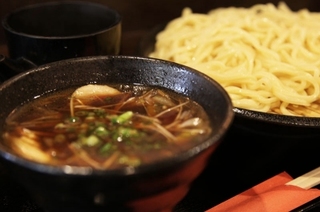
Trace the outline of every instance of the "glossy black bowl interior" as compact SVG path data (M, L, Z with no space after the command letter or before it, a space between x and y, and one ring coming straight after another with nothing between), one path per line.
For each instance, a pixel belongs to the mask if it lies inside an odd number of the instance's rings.
M35 198L39 204L49 211L70 211L83 209L79 211L103 211L107 209L113 211L130 211L134 209L140 211L156 211L162 209L170 209L185 196L188 191L190 183L200 174L205 167L208 159L222 140L233 120L233 113L230 99L223 88L213 80L190 68L181 65L160 60L125 56L101 56L72 59L49 64L36 68L14 77L0 85L0 101L4 103L0 111L0 133L2 130L5 119L12 110L23 103L31 100L36 96L59 89L93 83L103 84L114 83L134 83L162 87L169 89L187 96L201 104L207 112L211 119L213 128L213 132L211 137L198 146L173 158L153 165L110 171L96 171L89 168L61 167L52 167L31 162L20 158L8 152L0 145L0 157L14 178L21 182Z

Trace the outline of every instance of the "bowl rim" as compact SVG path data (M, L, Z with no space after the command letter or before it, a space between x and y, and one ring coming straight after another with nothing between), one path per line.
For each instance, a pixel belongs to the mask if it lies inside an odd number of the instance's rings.
M2 27L8 32L19 36L31 38L36 39L57 40L72 39L76 39L89 37L97 35L116 29L117 27L121 27L122 21L122 17L118 11L113 8L107 6L99 3L83 1L76 0L74 1L63 1L41 2L34 4L28 5L18 8L4 16L1 21ZM14 16L25 11L39 8L43 8L53 6L59 6L61 5L84 6L89 6L93 8L97 8L105 10L105 12L108 12L114 16L115 20L110 26L104 28L90 33L74 35L64 36L45 36L22 32L13 28L9 23L9 19Z
M257 111L246 109L236 107L232 109L235 113L235 116L246 119L256 121L262 121L260 122L275 124L285 126L300 127L315 128L319 128L320 126L320 117L312 117L294 116L278 114L269 113Z
M208 81L216 87L228 104L228 108L226 108L226 114L220 129L214 134L212 133L209 138L182 153L172 157L149 164L142 165L137 167L132 167L108 170L100 170L89 167L71 166L66 165L62 166L55 166L43 164L25 159L7 151L5 146L0 143L0 157L9 162L32 171L53 175L76 176L101 176L138 175L146 173L150 173L150 171L160 170L162 168L169 168L177 164L184 163L188 159L196 156L210 147L221 141L231 125L234 118L234 113L232 104L229 96L219 83L202 73L192 68L174 62L158 59L138 56L116 55L108 55L104 56L93 56L81 57L63 60L42 65L19 74L7 80L0 85L0 91L4 88L8 86L13 82L18 81L30 74L43 71L51 67L58 66L62 64L66 64L70 65L85 61L99 61L117 59L136 60L147 61L153 63L161 62L167 65L174 65L175 67L182 68L189 72L191 72L195 75L200 76Z

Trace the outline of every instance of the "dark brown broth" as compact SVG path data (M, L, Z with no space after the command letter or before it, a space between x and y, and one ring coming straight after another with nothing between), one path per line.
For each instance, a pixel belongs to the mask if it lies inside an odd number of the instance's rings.
M185 97L169 91L135 85L112 85L124 93L108 99L104 97L102 105L101 99L93 104L100 107L104 105L104 109L75 109L75 117L70 118L70 97L76 88L55 92L39 98L16 109L6 120L6 131L3 136L5 143L14 153L33 161L54 165L91 166L98 169L113 169L130 166L139 166L176 155L181 151L185 151L207 139L211 132L210 122L205 112L201 106ZM182 120L181 111L191 111L185 119L191 119L198 116L202 121L198 126L186 127L181 132L181 121L175 126L171 126L177 119ZM22 138L31 142L32 148L36 146L49 160L36 156L37 151L31 151L30 143L21 152L21 144ZM169 110L165 114L157 119L161 124L156 124L154 120L149 117L164 111ZM133 116L120 125L118 118L124 113ZM119 109L119 105L113 105L117 102L129 99L135 99ZM164 127L170 133L169 137L161 131ZM162 100L170 100L169 104L170 106L162 104ZM170 104L177 105L183 103L179 110ZM143 95L149 96L142 100L138 98ZM34 121L44 117L48 117L40 121ZM199 129L193 132L192 129ZM175 139L170 139L171 135Z

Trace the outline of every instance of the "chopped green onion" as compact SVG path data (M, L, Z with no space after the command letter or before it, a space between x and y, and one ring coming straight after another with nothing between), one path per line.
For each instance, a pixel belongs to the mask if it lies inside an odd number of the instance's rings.
M100 153L105 153L111 150L113 145L111 145L113 144L109 142L109 143L104 144L100 149Z
M132 111L128 111L118 116L114 121L115 122L119 124L122 124L126 122L132 118L133 114L133 113Z
M140 135L138 130L130 128L120 127L118 129L118 134L122 136L123 137L138 137Z
M96 128L93 133L98 136L103 138L108 136L109 135L109 131L104 127L102 126L100 126Z
M100 141L100 140L97 136L93 135L91 135L85 139L84 143L88 146L93 146L97 145Z

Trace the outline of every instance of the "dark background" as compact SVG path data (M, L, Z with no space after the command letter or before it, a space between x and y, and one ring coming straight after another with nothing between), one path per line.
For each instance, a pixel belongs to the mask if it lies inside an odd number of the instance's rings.
M156 25L170 20L181 15L181 10L185 7L190 7L195 12L208 12L208 10L220 7L236 6L239 7L249 7L258 3L272 3L276 4L280 1L273 0L271 1L261 0L259 1L249 0L175 0L101 0L92 0L91 2L99 3L113 8L119 11L123 18L123 42L124 54L134 54L137 42L145 32ZM53 0L0 0L0 18L2 19L5 15L11 11L21 7L41 2L48 2ZM320 7L320 2L316 0L305 0L301 1L291 0L287 0L286 3L292 10L297 10L301 8L307 8L313 11L318 11ZM0 53L4 54L6 50L4 45L6 40L2 29L0 32Z

